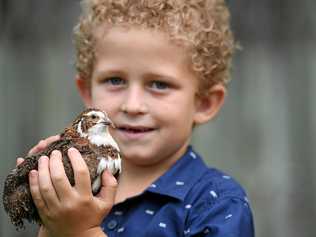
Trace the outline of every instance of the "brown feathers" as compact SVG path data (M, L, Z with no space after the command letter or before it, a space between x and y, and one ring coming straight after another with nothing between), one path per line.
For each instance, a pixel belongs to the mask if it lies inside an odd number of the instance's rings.
M108 125L111 125L111 122L105 113L97 109L87 109L78 116L69 127L65 129L61 135L60 140L56 141L51 144L42 152L26 157L22 163L10 172L5 181L3 195L3 201L4 207L10 218L12 223L19 229L24 227L23 219L32 222L42 223L31 196L29 186L28 175L31 170L38 168L38 160L43 155L49 156L53 150L60 150L63 156L63 163L67 177L72 185L75 184L73 170L71 164L67 156L67 152L70 147L74 147L79 150L89 169L92 188L95 195L98 192L101 184L100 177L104 169L108 169L114 174L120 172L121 168L121 161L118 146L108 131Z

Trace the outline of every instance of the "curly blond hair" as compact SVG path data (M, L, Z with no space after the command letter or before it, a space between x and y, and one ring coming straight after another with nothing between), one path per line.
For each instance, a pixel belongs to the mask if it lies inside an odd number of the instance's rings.
M231 60L235 46L234 39L230 27L230 14L224 0L83 0L82 3L83 12L78 23L74 29L74 38L76 50L76 67L80 76L89 80L92 74L95 58L94 47L95 43L94 32L95 27L103 23L110 26L115 26L120 25L127 26L138 26L150 29L158 30L166 33L172 41L185 45L189 50L192 61L192 68L197 74L200 81L200 88L203 90L210 88L214 83L221 83L226 84L230 79L230 70Z

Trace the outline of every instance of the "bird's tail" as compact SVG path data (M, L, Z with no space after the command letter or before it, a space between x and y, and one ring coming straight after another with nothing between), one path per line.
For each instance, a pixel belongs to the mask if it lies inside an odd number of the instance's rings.
M10 218L12 223L16 226L17 229L23 229L24 225L23 218L31 222L39 220L38 214L32 199L30 191L28 179L28 175L29 171L37 167L30 165L30 161L26 162L27 157L24 162L10 172L5 181L3 193L3 205L5 210L8 214Z

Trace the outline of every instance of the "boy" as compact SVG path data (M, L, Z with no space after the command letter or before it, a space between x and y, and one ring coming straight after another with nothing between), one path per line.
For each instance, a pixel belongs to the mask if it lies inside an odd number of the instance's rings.
M238 236L249 237L254 236L251 212L243 189L230 177L215 169L207 168L199 156L189 145L193 127L211 120L218 112L224 101L231 57L234 46L233 38L229 28L229 14L223 0L133 0L88 0L84 2L84 13L75 31L75 40L77 48L77 63L78 75L75 82L86 106L105 110L117 127L110 132L120 146L123 158L123 169L117 181L106 171L102 177L102 189L96 197L92 196L88 172L79 152L73 148L68 151L74 169L76 185L72 188L66 179L58 151L54 152L50 158L42 157L39 162L38 171L30 171L30 186L33 198L43 222L39 236L181 236ZM39 150L57 137L53 137L41 142L31 152Z

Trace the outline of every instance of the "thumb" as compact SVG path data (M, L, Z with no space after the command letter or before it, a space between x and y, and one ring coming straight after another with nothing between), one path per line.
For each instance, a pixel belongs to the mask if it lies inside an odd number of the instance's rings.
M102 174L102 183L101 188L97 196L100 200L101 199L106 206L110 205L111 206L114 204L117 187L117 181L110 171L106 170L104 170Z

